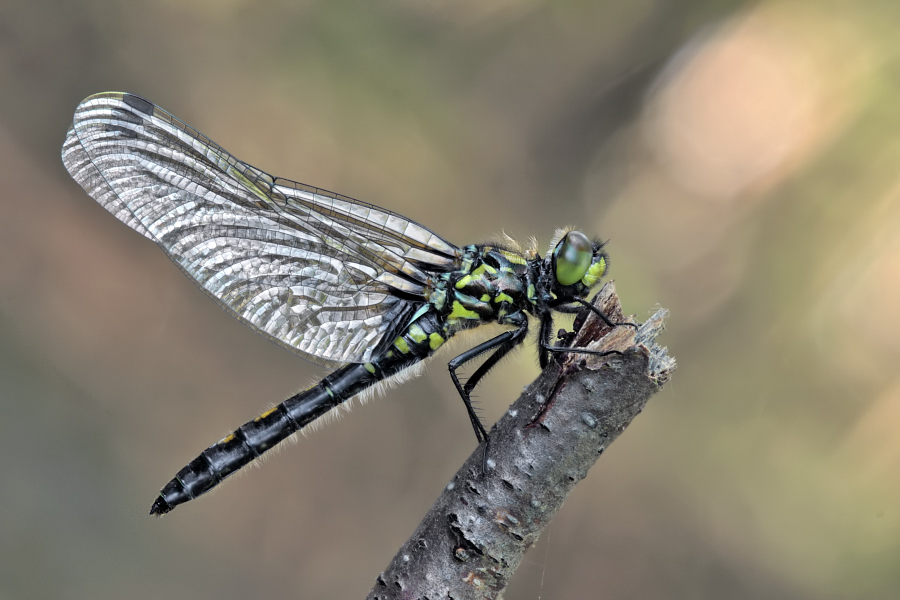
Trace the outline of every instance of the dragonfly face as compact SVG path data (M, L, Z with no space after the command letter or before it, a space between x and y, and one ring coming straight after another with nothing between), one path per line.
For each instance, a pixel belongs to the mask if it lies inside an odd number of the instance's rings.
M335 370L310 389L298 393L206 449L165 486L150 511L159 515L201 494L284 439L347 400L386 379L405 372L433 354L457 332L495 321L509 330L449 361L451 377L464 402L480 443L488 435L472 408L469 393L494 365L526 338L529 314L539 320L540 363L545 367L552 351L577 351L550 346L553 312L580 311L588 293L606 272L607 260L601 244L576 231L563 232L543 259L534 251L488 244L457 247L424 227L390 211L320 189L270 175L239 160L164 110L132 94L109 92L91 96L79 105L62 150L63 163L78 183L118 219L159 245L177 265L226 310L261 334L309 360ZM488 356L465 383L461 384L455 371L471 359Z

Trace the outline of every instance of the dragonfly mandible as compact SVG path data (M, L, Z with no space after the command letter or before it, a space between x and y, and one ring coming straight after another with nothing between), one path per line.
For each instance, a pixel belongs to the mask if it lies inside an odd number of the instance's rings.
M334 370L312 387L295 395L243 425L202 452L165 485L151 507L151 514L163 514L213 488L222 480L342 403L388 380L416 374L422 364L457 333L489 322L505 326L507 330L448 361L451 378L462 399L480 444L489 436L472 406L470 394L491 368L526 339L530 320L537 320L540 365L546 367L553 352L593 352L551 345L554 312L573 313L589 307L611 326L615 324L584 299L607 271L608 259L602 244L577 231L559 231L546 254L509 244L480 244L457 247L421 225L388 210L304 184L272 176L237 159L197 131L145 99L128 93L110 92L90 96L78 106L61 152L65 167L86 192L122 222L159 245L184 272L224 309L259 333L308 360ZM456 374L461 365L484 355L488 355L464 384Z

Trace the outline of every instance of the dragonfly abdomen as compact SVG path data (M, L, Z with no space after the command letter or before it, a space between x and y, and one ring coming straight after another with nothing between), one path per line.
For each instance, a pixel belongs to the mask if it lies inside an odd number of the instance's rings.
M328 382L337 380L343 383L342 387L346 387L350 380L364 388L376 383L377 379L359 364L350 364L339 369L312 387L289 398L274 408L246 423L218 442L208 448L181 470L161 491L151 509L151 514L165 514L178 505L188 501L210 490L228 476L251 462L296 432L350 398L334 392Z
M356 363L345 365L327 376L314 386L291 397L275 407L246 423L218 442L209 447L180 471L162 490L151 508L151 514L166 514L178 505L193 499L210 490L231 474L248 464L293 434L370 387L411 367L434 352L444 341L440 320L429 311L407 327L384 352L367 363Z

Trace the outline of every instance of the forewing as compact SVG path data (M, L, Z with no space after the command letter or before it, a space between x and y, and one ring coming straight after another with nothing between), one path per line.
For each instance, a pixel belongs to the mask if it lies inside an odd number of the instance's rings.
M407 317L422 296L430 272L452 270L460 251L427 229L389 211L299 183L273 177L234 158L217 145L157 106L130 94L111 92L88 97L77 109L62 151L65 166L80 185L117 218L161 246L178 266L233 315L266 336L314 362L327 366L350 362L366 362L393 327Z

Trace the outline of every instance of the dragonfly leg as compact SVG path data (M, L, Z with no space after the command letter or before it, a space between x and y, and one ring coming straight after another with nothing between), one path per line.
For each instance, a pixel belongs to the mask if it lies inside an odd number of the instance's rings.
M547 366L550 352L563 353L567 352L597 355L621 354L621 352L613 351L604 352L557 346L552 346L550 342L550 328L552 316L541 317L542 334L546 323L546 336L542 335L539 339L541 364L542 368ZM591 303L581 298L577 298L573 300L576 304L558 306L554 310L563 313L571 314L580 312L585 306L600 317L608 327L613 328L620 326L630 326L636 330L639 328L638 324L627 322L613 323L606 314Z
M539 352L539 363L542 370L548 366L549 362L549 352L545 349L551 346L552 329L553 325L553 317L552 312L548 311L540 316L540 325L538 338Z
M553 309L559 312L570 314L580 312L583 308L587 308L596 314L608 326L612 328L619 326L629 326L637 330L639 326L635 323L623 322L616 323L611 321L608 316L590 302L580 298L576 298L572 301L578 304L571 305L562 305Z
M464 352L450 361L448 367L452 379L465 405L479 443L487 440L487 432L475 412L471 402L470 393L478 383L497 362L519 344L524 338L527 332L527 321L517 329L505 332ZM468 362L487 352L495 351L475 372L463 386L460 382L456 370Z
M463 388L466 393L470 394L478 384L483 377L506 355L523 341L527 333L527 327L523 327L511 332L513 336L497 348L495 352L483 362L469 378Z

